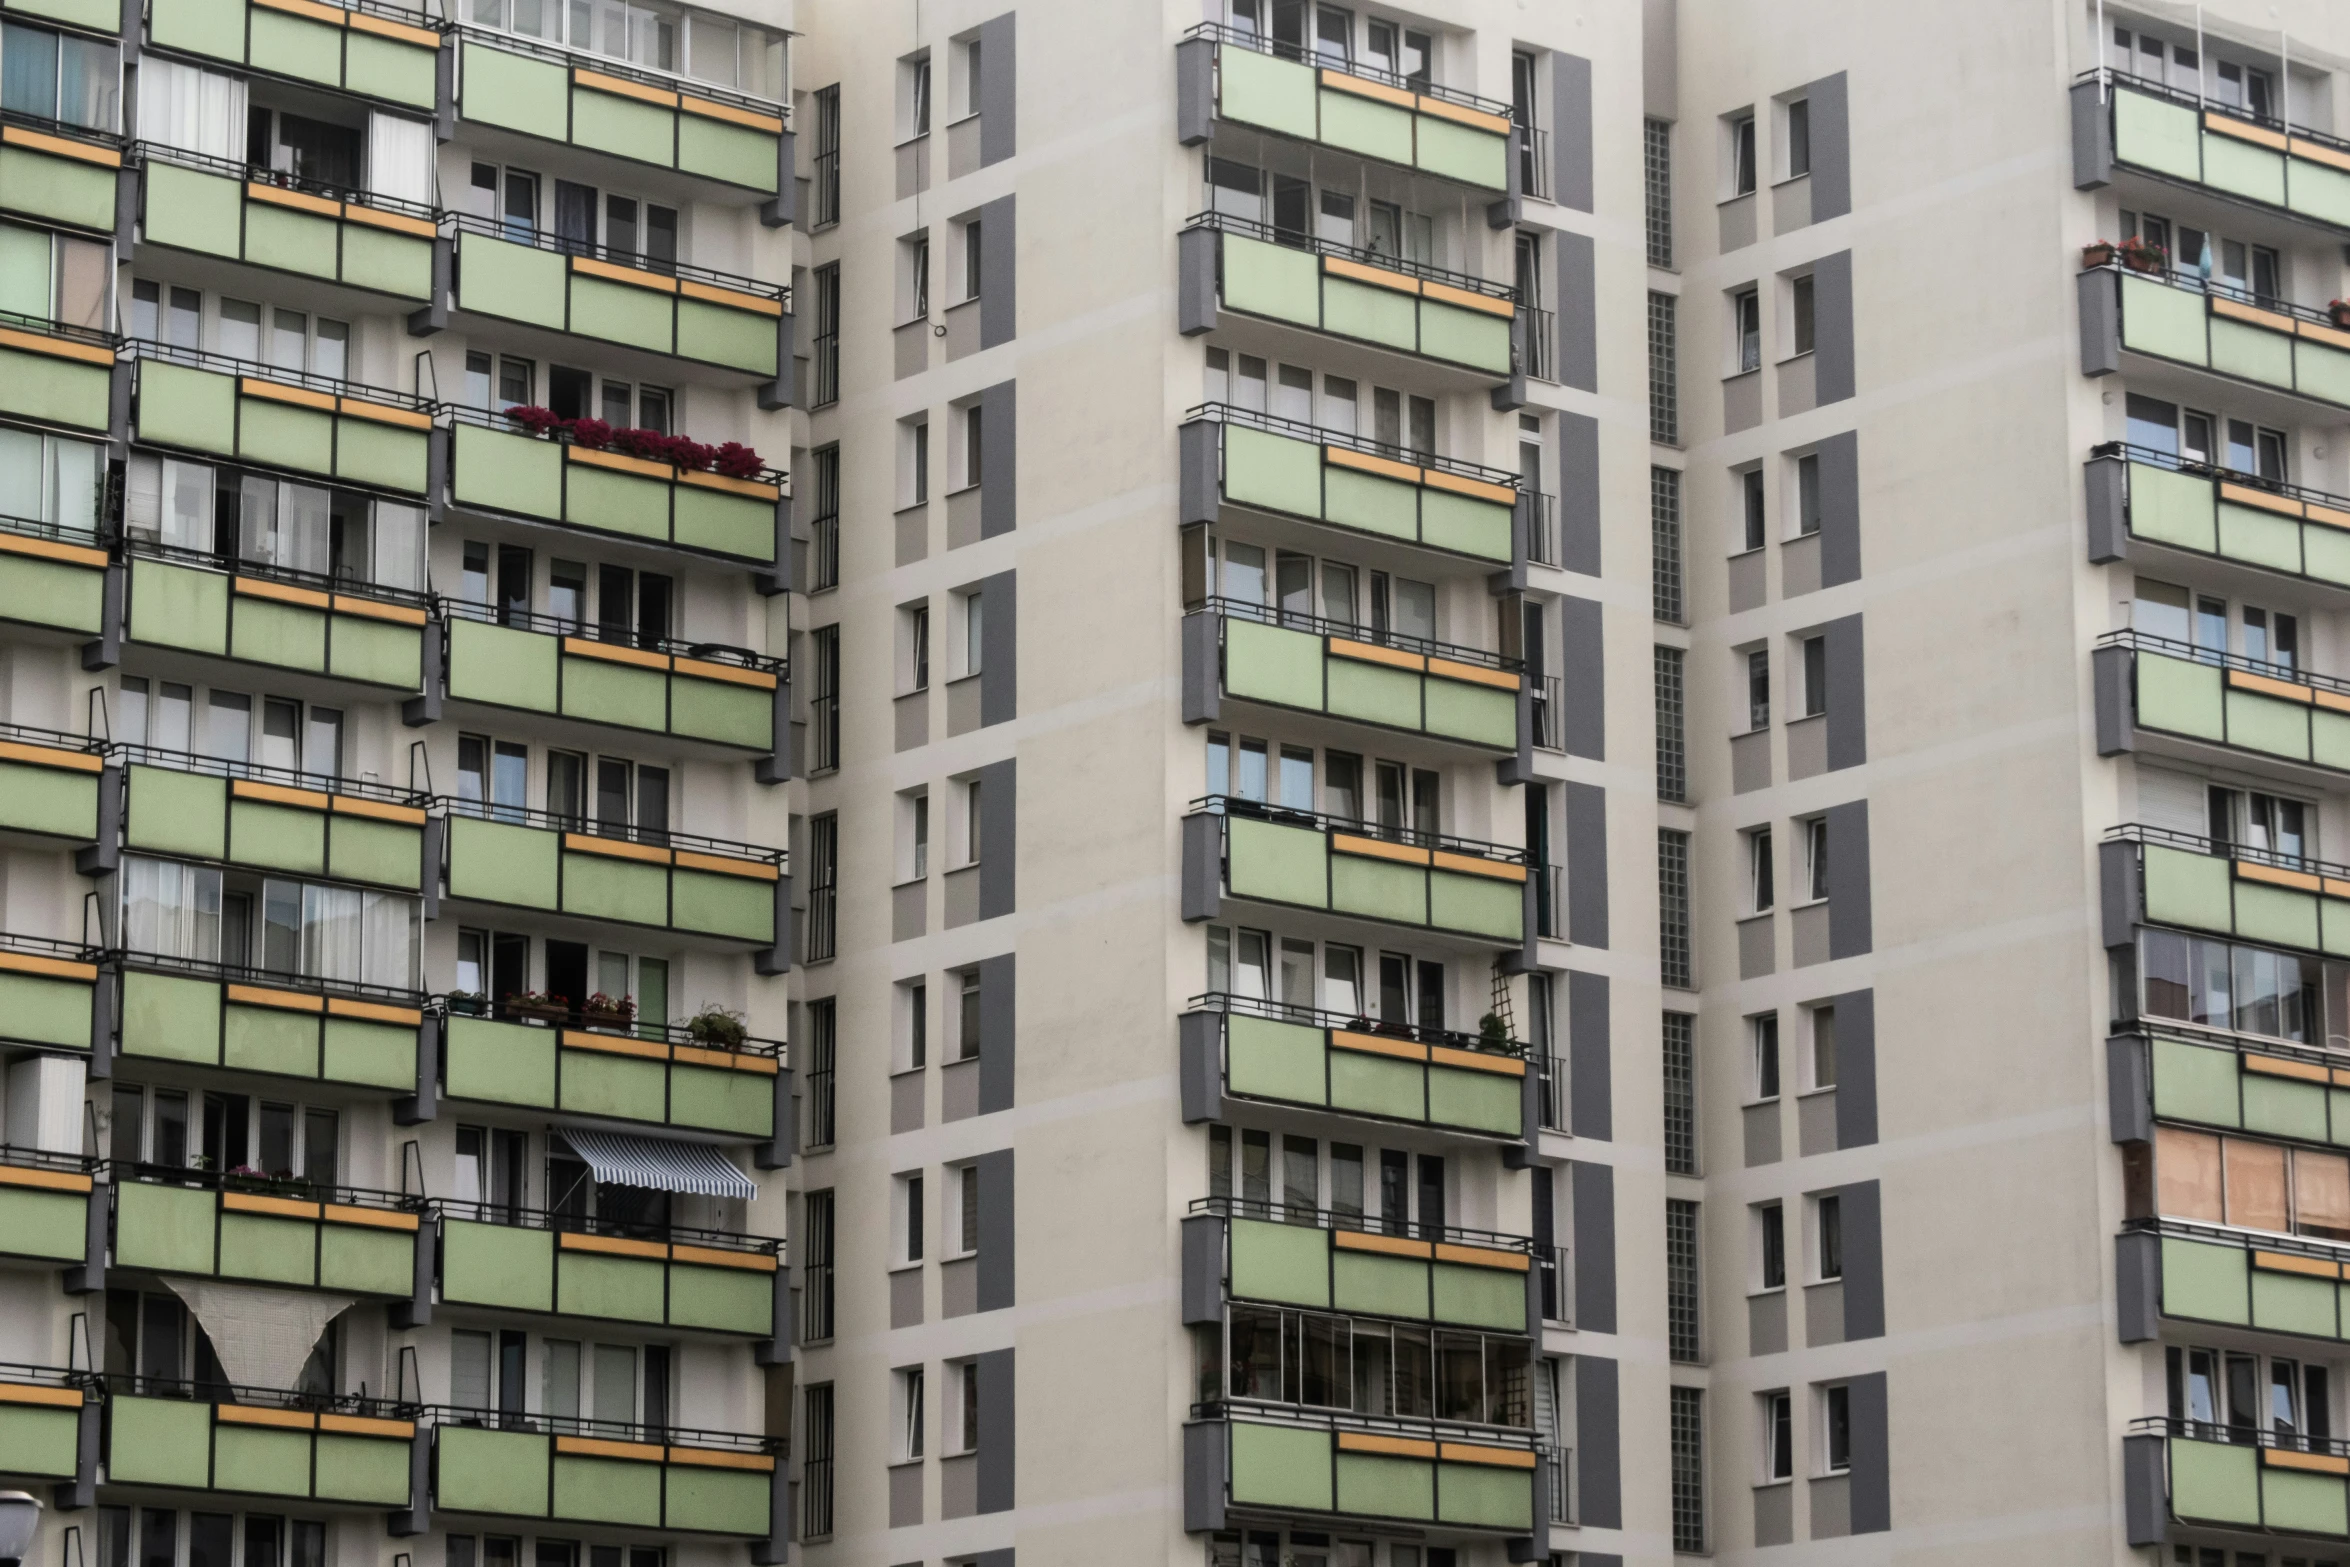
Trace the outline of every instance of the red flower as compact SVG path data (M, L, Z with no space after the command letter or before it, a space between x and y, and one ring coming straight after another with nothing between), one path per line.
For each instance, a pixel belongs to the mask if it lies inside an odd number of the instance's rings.
M758 452L738 442L728 441L718 446L713 461L715 471L724 476L740 479L756 479L764 467Z

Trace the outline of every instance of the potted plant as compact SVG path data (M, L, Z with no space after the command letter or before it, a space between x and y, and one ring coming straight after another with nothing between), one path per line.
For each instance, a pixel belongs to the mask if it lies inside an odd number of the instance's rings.
M1478 1045L1484 1049L1498 1051L1506 1050L1510 1042L1506 1026L1496 1012L1488 1011L1479 1019Z
M505 1000L504 1007L509 1016L518 1019L558 1025L568 1018L571 1009L569 998L535 991L524 991L511 994Z
M2330 318L2337 329L2350 330L2350 299L2336 299L2330 301L2328 308Z
M2141 273L2158 274L2165 270L2167 259L2162 248L2142 239L2131 237L2121 242L2117 249L2118 256L2124 266Z
M704 1008L684 1024L689 1037L697 1043L710 1048L730 1050L741 1049L748 1037L742 1014L707 1004Z
M2116 247L2111 241L2099 240L2084 247L2082 251L2082 265L2086 268L2098 268L2111 264L2115 257Z
M252 1165L240 1164L225 1172L222 1184L227 1189L250 1192L266 1192L271 1190L275 1184L266 1172Z
M599 990L588 997L581 1007L587 1026L624 1029L633 1026L638 1006L630 995L614 998Z
M445 1001L451 1015L474 1017L484 1016L488 999L483 992L452 991L446 994Z

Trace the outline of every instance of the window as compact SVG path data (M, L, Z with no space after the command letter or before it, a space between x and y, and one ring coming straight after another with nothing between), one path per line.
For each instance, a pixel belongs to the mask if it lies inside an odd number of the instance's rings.
M1737 476L1741 507L1740 517L1742 549L1747 552L1762 548L1766 542L1765 521L1765 480L1761 469L1756 467L1741 471Z
M963 674L965 678L982 673L984 665L984 596L981 590L972 590L961 595L964 624L963 652L964 662Z
M92 531L97 523L102 446L22 430L0 429L0 515L35 527ZM199 525L193 518L179 525L189 532L200 530L207 535L199 548L210 547L208 515Z
M982 293L983 263L984 253L982 235L983 225L981 220L975 217L962 223L963 301L980 300Z
M956 1254L960 1256L976 1255L980 1248L981 1200L979 1167L975 1164L956 1167L954 1173L958 1188L958 1218Z
M965 1061L978 1059L982 1049L982 985L979 971L975 968L961 972L957 984L957 1059Z
M1827 819L1823 816L1810 819L1802 823L1804 836L1806 872L1805 893L1807 901L1821 901L1830 897L1829 866L1829 840Z
M932 80L930 59L927 53L901 63L901 116L900 137L901 143L926 136L930 133Z
M909 1069L918 1070L927 1067L929 1023L926 982L918 979L904 985L906 1025L906 1063Z
M982 808L983 786L980 778L972 777L961 784L963 799L964 865L975 865L980 862L982 851L983 812Z
M1745 654L1745 661L1749 732L1757 732L1769 728L1771 713L1771 690L1768 648L1755 648Z
M900 882L912 882L926 879L929 867L929 798L927 790L916 790L900 796L904 852L901 858Z
M1800 638L1801 667L1803 671L1804 703L1803 716L1807 718L1824 715L1827 709L1827 646L1825 635Z
M827 997L807 1002L809 1049L807 1092L808 1128L807 1144L812 1149L828 1148L836 1142L837 1129L836 1063L837 1059L837 1020L835 999Z
M1762 1477L1765 1483L1791 1479L1794 1472L1791 1393L1787 1390L1776 1390L1757 1395L1761 1421Z
M976 1359L951 1364L957 1396L955 1451L961 1453L975 1452L979 1445L979 1379Z
M1658 842L1661 982L1668 987L1692 988L1692 964L1689 903L1689 832L1660 828Z
M1695 1089L1694 1018L1687 1013L1665 1012L1662 1017L1664 1138L1666 1173L1695 1176L1698 1172L1695 1132Z
M897 1370L894 1374L898 1437L896 1458L900 1462L918 1461L924 1456L925 1392L925 1369L919 1366Z
M1812 1008L1810 1012L1811 1040L1810 1067L1811 1085L1815 1090L1833 1087L1837 1081L1835 1010L1831 1004Z
M1786 176L1791 179L1806 176L1811 172L1811 145L1808 100L1799 98L1786 103L1784 113Z
M1822 1457L1824 1472L1832 1474L1847 1472L1851 1466L1851 1432L1849 1386L1845 1384L1829 1384L1821 1389Z
M82 128L111 131L117 128L120 72L116 45L10 22L0 27L0 109Z
M841 191L839 162L841 139L840 87L836 83L813 92L814 126L811 162L811 227L822 228L839 223L841 215Z
M835 1415L833 1383L810 1384L805 1390L802 1429L803 1448L799 1486L802 1504L801 1539L817 1539L832 1534L834 1511L834 1475Z
M897 1259L908 1264L921 1262L925 1255L925 1178L919 1171L899 1176L896 1189L897 1201L896 1229L898 1238Z
M1827 1194L1815 1198L1813 1206L1816 1230L1816 1278L1823 1282L1841 1279L1844 1275L1841 1228L1841 1204L1839 1195Z
M1775 893L1772 832L1768 826L1753 829L1744 834L1748 865L1749 914L1765 914L1775 907Z
M918 692L929 689L931 674L931 616L928 602L924 601L907 607L906 633L908 640L908 692Z
M1815 311L1815 281L1813 273L1804 273L1789 279L1789 296L1792 330L1792 355L1799 356L1814 352L1816 344Z
M1754 1097L1758 1101L1776 1100L1780 1095L1780 1048L1778 1015L1773 1012L1758 1014L1748 1020L1752 1048Z
M1669 1198L1666 1203L1666 1246L1668 1302L1668 1347L1671 1360L1681 1363L1695 1363L1700 1357L1699 1205L1693 1201Z
M1659 800L1678 802L1686 799L1687 778L1684 724L1684 649L1667 646L1654 647L1654 690L1656 709L1656 784Z
M930 236L926 230L900 240L901 288L899 320L901 324L910 324L927 320L930 308Z
M613 0L593 8L538 5L529 0L464 0L462 21L629 63L637 69L687 77L780 103L784 100L785 35L726 15L634 0Z
M800 1248L804 1259L801 1295L802 1343L814 1343L832 1339L834 1330L835 1193L828 1189L804 1194Z
M829 406L839 400L840 267L835 261L815 269L810 404L811 408Z
M1822 505L1820 460L1817 453L1806 453L1797 457L1795 463L1798 537L1819 534L1822 524Z
M1757 184L1756 131L1754 114L1749 111L1728 117L1725 123L1727 188L1725 198L1735 198L1753 193Z
M1671 123L1650 118L1644 122L1644 162L1646 261L1650 267L1669 268L1674 265L1671 170Z
M108 246L36 229L0 223L0 314L42 322L53 321L103 332L111 329L109 286L112 263ZM257 344L247 358L260 357Z
M1663 467L1651 467L1652 554L1652 611L1655 619L1670 624L1681 624L1684 614L1682 558L1681 471Z
M1650 397L1650 438L1653 443L1678 445L1676 296L1651 290L1648 295L1647 343Z
M1669 1388L1672 1527L1674 1551L1684 1553L1703 1553L1706 1548L1706 1516L1703 1477L1703 1389L1676 1386Z
M1759 1288L1765 1291L1783 1289L1786 1283L1784 1210L1782 1204L1770 1203L1755 1206Z
M1733 375L1759 370L1761 359L1759 290L1751 287L1735 291L1730 295L1733 339Z
M812 628L810 635L810 682L808 732L808 763L811 776L835 770L840 766L840 633L838 623Z

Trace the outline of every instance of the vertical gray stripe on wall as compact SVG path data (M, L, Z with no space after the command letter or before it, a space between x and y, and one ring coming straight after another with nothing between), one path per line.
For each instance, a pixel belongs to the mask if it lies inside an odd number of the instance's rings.
M1602 605L1599 601L1563 596L1558 600L1560 624L1558 671L1562 679L1562 747L1567 754L1593 760L1605 760L1604 642Z
M1554 415L1553 459L1558 475L1559 564L1567 571L1598 577L1601 573L1601 538L1598 463L1598 427L1595 417L1562 411Z
M1880 1186L1875 1180L1838 1187L1843 1265L1842 1309L1845 1341L1879 1338L1885 1335Z
M982 601L981 726L1003 723L1017 716L1017 571L1006 571L983 579L979 585ZM1833 720L1831 716L1831 757L1833 753Z
M1807 84L1803 94L1809 103L1809 127L1811 158L1811 218L1814 223L1850 213L1851 207L1847 77L1841 72Z
M1573 1136L1602 1142L1612 1139L1612 1058L1610 984L1608 976L1569 970L1565 975L1567 986L1568 1055L1570 1131Z
M1825 588L1858 580L1862 574L1856 432L1846 431L1826 438L1815 449L1820 469L1820 583Z
M1009 1511L1015 1507L1016 1429L1015 1349L1007 1348L981 1353L976 1359L978 1445L975 1460L976 1511L982 1514Z
M1834 996L1836 1093L1836 1147L1842 1150L1877 1143L1877 1093L1873 990L1865 989Z
M1555 302L1558 338L1558 377L1562 385L1586 391L1597 391L1595 264L1593 240L1588 236L1560 230L1553 235L1557 286Z
M1580 1354L1573 1358L1576 1415L1575 1444L1578 1475L1579 1524L1598 1528L1622 1527L1618 1366L1614 1359Z
M1592 65L1588 59L1563 52L1553 53L1552 115L1553 199L1558 205L1589 213L1593 208L1592 99Z
M979 1182L978 1218L979 1232L978 1254L975 1260L977 1309L982 1312L1008 1308L1016 1302L1014 1150L1005 1149L983 1154L975 1161Z
M1017 287L1016 194L1007 194L980 207L980 348L990 348L1013 340L1017 330Z
M1825 710L1827 767L1833 771L1860 765L1867 760L1863 615L1856 613L1828 622L1823 628L1826 673Z
M1016 908L1017 804L1016 758L1008 758L979 768L981 853L980 858L979 918L986 919L1011 913Z
M1851 253L1849 249L1819 258L1813 267L1815 322L1815 402L1820 405L1851 399L1855 393L1855 365Z
M1850 1528L1855 1535L1890 1531L1889 1422L1886 1373L1874 1372L1850 1379L1848 1400L1851 1452L1849 1503Z
M986 1114L1012 1108L1015 1102L1016 1031L1016 955L1007 953L982 960L979 966L980 995L979 1016L980 1047L978 1097L979 1113Z
M982 538L993 537L1016 529L1018 465L1016 381L1006 381L985 388L978 394L982 420L981 441L982 478L980 504Z
M1826 814L1828 854L1829 918L1829 943L1831 960L1869 953L1873 948L1868 801L1864 799L1830 807Z
M1567 939L1576 945L1605 949L1609 942L1606 794L1600 786L1568 781L1561 786L1564 800L1567 880Z
M1570 1161L1575 1323L1580 1330L1613 1334L1617 1329L1614 1186L1612 1166L1582 1161Z
M1008 12L980 25L981 69L977 98L981 120L979 165L985 167L1013 156L1017 149L1016 116L1016 13Z

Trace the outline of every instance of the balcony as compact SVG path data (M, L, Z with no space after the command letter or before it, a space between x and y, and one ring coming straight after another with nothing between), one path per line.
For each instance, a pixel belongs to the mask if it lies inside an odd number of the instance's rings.
M716 644L603 640L595 628L540 615L444 600L447 628L447 695L454 701L539 714L695 742L737 753L772 754L788 717L784 662Z
M2350 587L2350 499L2121 443L2097 446L2086 468L2092 563L2122 559L2133 541L2183 551L2333 586Z
M2282 855L2156 828L2128 824L2110 831L2100 848L2108 920L2107 945L2126 944L2129 936L2109 923L2116 914L2149 923L2206 931L2255 943L2322 953L2350 952L2350 867Z
M56 840L41 846L55 847L57 842L88 845L98 840L99 803L104 764L101 743L79 736L13 724L0 724L0 835L31 840Z
M2159 1317L2340 1342L2350 1341L2350 1322L2345 1322L2342 1301L2345 1262L2350 1262L2350 1247L2172 1219L2133 1221L2118 1238L2126 1342L2134 1338L2127 1325L2147 1306ZM2139 1279L2153 1282L2156 1292L2151 1302L2133 1299ZM2159 1331L2152 1322L2141 1322L2136 1332Z
M433 1204L441 1234L440 1299L445 1304L647 1325L789 1343L789 1274L781 1265L779 1240L697 1230L600 1225L592 1219L439 1200Z
M133 745L117 745L110 754L125 765L124 849L285 872L417 893L424 891L426 806L431 797L347 778L334 778Z
M2350 141L2203 100L2193 92L2130 76L2095 71L2074 85L2075 184L2105 184L2112 166L2195 187L2218 198L2350 232Z
M380 1093L413 1094L418 1089L420 1053L428 1064L425 997L384 987L325 981L235 966L135 953L108 954L108 969L120 969L119 1038L105 1041L120 1057L255 1073Z
M418 1436L415 1406L352 1396L327 1397L250 1388L109 1375L104 1379L105 1479L109 1484L276 1498L355 1508L396 1509L411 1505L412 1447Z
M1367 627L1232 600L1208 599L1187 614L1182 631L1186 650L1184 711L1186 722L1216 722L1222 698L1319 715L1507 755L1518 750L1522 683L1518 662L1476 649L1376 633Z
M231 8L224 19L221 6L202 0L148 0L148 40L155 45L330 89L431 112L435 106L440 31L415 10L368 2L350 6L307 0L297 6L272 5L253 0Z
M429 1411L434 1449L434 1511L646 1530L772 1538L786 1520L780 1501L782 1443L762 1436L615 1425L611 1423L436 1407Z
M1529 1141L1533 1134L1525 1046L1514 1041L1489 1043L1468 1035L1226 995L1200 996L1179 1020L1184 1116L1189 1123L1223 1119L1226 1100L1304 1107L1506 1143Z
M787 924L789 890L781 850L663 831L610 828L534 810L442 799L436 805L448 828L446 896L458 901L639 926L776 950Z
M408 1300L416 1293L421 1201L392 1193L314 1186L306 1181L121 1163L112 1164L112 1267L152 1273Z
M100 977L95 951L76 944L0 932L0 1043L73 1051L90 1050L92 1043L94 989Z
M342 191L297 188L280 175L239 162L150 143L136 143L133 149L141 180L141 242L268 268L425 307L432 302L439 213L428 206L373 194L357 200Z
M1481 944L1520 947L1526 931L1527 865L1522 851L1488 843L1397 829L1223 796L1195 800L1183 824L1184 920L1215 919L1220 898L1279 905L1464 937Z
M1230 214L1206 213L1193 217L1178 236L1180 330L1187 336L1215 329L1215 308L1358 342L1492 377L1508 377L1515 367L1516 291L1503 284L1325 240Z
M783 106L637 68L606 56L574 54L515 36L466 28L459 30L455 111L466 121L775 197L792 173L786 164Z
M10 111L0 115L0 210L103 234L115 228L119 170L124 166L120 136ZM92 8L110 13L102 25L94 20L80 24L115 30L120 11L102 2Z
M1263 34L1210 22L1191 29L1177 45L1181 116L1180 139L1189 146L1213 134L1210 115L1257 133L1269 133L1410 169L1496 197L1511 191L1512 108L1509 104L1387 73L1353 60L1305 63L1298 50L1275 43Z
M92 1478L81 1471L82 1428L97 1412L86 1374L56 1368L0 1363L0 1454L5 1454L5 1472L13 1478L57 1481L62 1486Z
M757 479L741 479L659 463L524 433L502 418L466 409L455 410L451 499L463 508L683 549L765 567L787 557L788 523L783 474L770 470Z
M1376 1418L1234 1402L1196 1406L1184 1429L1186 1530L1196 1532L1224 1529L1229 1521L1265 1514L1404 1523L1420 1526L1436 1537L1451 1534L1499 1534L1527 1538L1545 1524L1550 1487L1540 1481L1541 1460L1534 1433L1416 1420Z
M1517 1334L1531 1333L1540 1319L1529 1240L1479 1231L1380 1222L1213 1196L1195 1201L1183 1225L1187 1314L1209 1299L1255 1302Z
M747 1040L737 1048L720 1048L697 1040L685 1029L646 1024L626 1033L456 1014L447 1019L443 1091L453 1099L767 1141L789 1124L791 1076L783 1070L784 1046L774 1041Z
M2223 284L2206 282L2193 272L2142 273L2112 264L2078 274L2084 375L2103 375L2122 368L2120 355L2129 353L2204 370L2230 379L2336 407L2350 407L2350 332L2335 326L2328 314L2275 299L2255 298Z
M2153 748L2198 755L2202 746L2215 746L2332 771L2350 771L2350 683L2160 637L2125 631L2102 637L2093 653L2101 755L2122 754L2150 739Z
M39 1263L76 1264L86 1261L89 1232L88 1208L94 1184L92 1159L0 1144L0 1256ZM0 1369L0 1406L9 1400L4 1369ZM0 1436L0 1452L14 1452Z
M428 599L404 589L350 583L162 545L134 542L126 546L127 585L122 635L134 643L410 693L421 689Z
M1192 409L1179 429L1182 523L1216 523L1219 506L1233 506L1317 523L1505 567L1516 560L1516 474L1384 445L1372 440L1221 404L1208 404Z
M94 639L102 635L106 625L108 554L90 529L0 517L0 620L21 627Z
M0 315L0 411L40 423L102 435L111 428L112 392L117 360L117 340L105 333L38 318ZM0 179L6 178L5 147L0 145Z
M129 347L135 358L133 439L141 444L274 468L312 479L395 493L422 505L428 499L432 471L433 403L407 394L154 343L138 342Z
M566 241L546 232L467 215L451 219L456 229L457 279L456 308L464 313L594 340L773 383L788 361L791 329L787 290L779 285L678 263L653 263L633 253Z
M2151 1417L2135 1421L2124 1439L2128 1537L2131 1545L2162 1544L2166 1520L2186 1525L2350 1540L2350 1443L2318 1437L2282 1436L2271 1431Z

